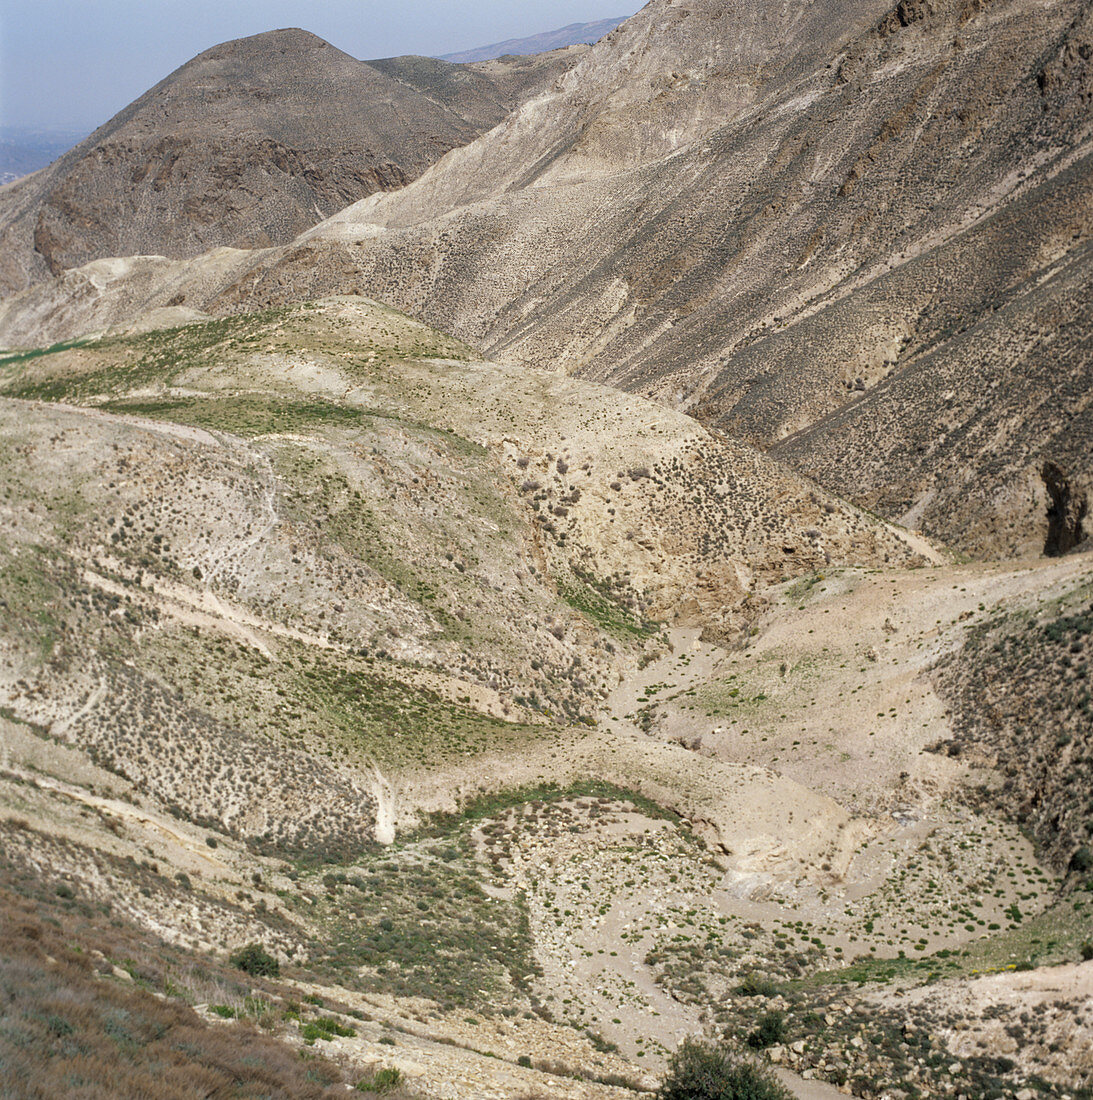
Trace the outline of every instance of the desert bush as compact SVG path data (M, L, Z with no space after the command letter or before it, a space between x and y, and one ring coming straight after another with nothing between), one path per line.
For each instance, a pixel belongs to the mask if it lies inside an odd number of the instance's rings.
M374 1070L356 1084L355 1089L370 1096L382 1096L387 1100L398 1100L410 1097L411 1093L407 1091L401 1071L395 1067L385 1067Z
M778 1082L769 1068L762 1066L746 1054L730 1046L687 1038L670 1058L667 1073L656 1095L656 1100L792 1100L792 1094Z
M753 972L745 975L735 991L740 996L759 996L769 997L777 995L778 987L774 982L760 974Z
M764 1014L759 1021L758 1027L747 1036L747 1044L754 1049L764 1049L782 1041L785 1033L784 1014L780 1011L774 1010Z
M261 944L251 943L233 952L229 957L229 961L240 970L257 977L279 977L280 969L278 960L267 952Z

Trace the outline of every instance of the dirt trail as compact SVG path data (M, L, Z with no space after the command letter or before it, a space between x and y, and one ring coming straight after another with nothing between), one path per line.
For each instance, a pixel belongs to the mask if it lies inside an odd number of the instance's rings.
M26 771L16 766L9 766L4 769L6 775L86 805L107 814L127 821L147 831L155 833L172 845L180 848L207 865L206 870L222 873L227 869L223 861L214 856L206 845L200 844L168 823L162 816L119 800L96 796L84 789L64 782L37 771Z

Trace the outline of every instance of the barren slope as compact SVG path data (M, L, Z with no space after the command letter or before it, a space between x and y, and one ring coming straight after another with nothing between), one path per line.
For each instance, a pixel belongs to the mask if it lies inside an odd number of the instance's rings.
M280 30L215 46L181 67L49 167L0 191L1 293L9 293L61 271L99 257L151 253L187 258L215 246L254 247L289 241L302 230L368 194L405 185L451 149L493 127L539 82L548 82L577 59L555 54L523 67L519 81L502 65L494 79L482 72L430 58L406 57L362 63L303 30Z
M1047 543L1046 492L1038 471L1052 461L1080 494L1088 486L1089 251L1090 13L1078 0L850 4L722 5L657 0L589 50L556 87L534 97L491 133L450 156L407 189L354 204L288 249L243 256L212 255L194 268L94 269L5 304L0 333L8 344L42 342L99 328L174 298L218 314L347 290L379 297L491 353L566 369L677 405L822 477L840 492L977 553L1029 552Z

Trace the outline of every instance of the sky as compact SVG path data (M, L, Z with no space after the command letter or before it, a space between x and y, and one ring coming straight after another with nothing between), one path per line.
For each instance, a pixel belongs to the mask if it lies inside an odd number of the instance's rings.
M186 61L219 42L283 27L302 26L355 57L366 59L410 53L440 55L551 30L570 24L633 14L643 0L0 0L0 125L89 132Z

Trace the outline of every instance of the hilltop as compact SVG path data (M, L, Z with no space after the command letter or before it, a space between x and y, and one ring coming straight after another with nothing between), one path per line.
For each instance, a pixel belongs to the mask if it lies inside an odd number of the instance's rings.
M286 243L308 227L366 195L403 186L454 147L465 144L503 119L537 81L550 81L576 58L542 58L517 81L503 68L492 77L466 67L418 56L361 62L306 31L287 28L217 45L185 64L48 167L0 191L0 292L8 293L96 258L142 254L189 257L216 247L257 248Z

